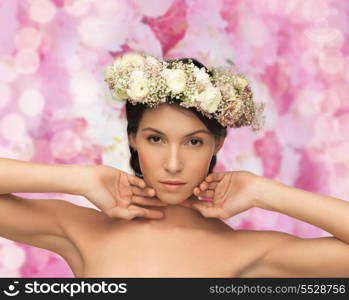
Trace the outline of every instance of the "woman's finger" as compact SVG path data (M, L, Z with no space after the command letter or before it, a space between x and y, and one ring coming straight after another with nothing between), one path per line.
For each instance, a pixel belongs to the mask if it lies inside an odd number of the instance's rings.
M199 193L198 197L211 198L213 199L215 194L216 193L212 190L206 190L208 191L204 191L200 193Z
M129 206L130 202L130 200L126 198L119 197L116 202L117 202L117 207L123 208L127 208Z
M159 211L155 210L146 209L141 207L133 206L135 205L131 205L127 208L113 207L106 212L109 217L113 217L130 220L135 218L136 217L141 217L153 219L158 219L163 217L163 213Z
M154 209L141 208L133 205L130 205L129 208L131 210L135 209L135 210L139 211L137 210L141 209L141 215L137 215L140 217L148 218L153 219L159 219L163 217L164 215L162 212Z
M214 190L210 190L202 191L198 188L195 188L194 191L194 195L198 197L213 198L214 198L215 191Z
M148 197L155 196L155 191L154 189L149 187L143 188L144 189L135 186L131 186L132 193L135 195L139 196L143 196Z
M221 218L226 219L230 216L226 216L223 211L221 207L217 207L214 201L204 200L203 200L188 199L180 203L180 205L191 208L195 209L201 213L204 217L213 218Z
M216 187L218 183L219 182L211 182L209 183L205 181L203 182L199 185L199 188L203 191L207 189L209 189L214 190Z
M199 211L204 217L213 218L222 218L226 219L228 217L224 215L222 215L222 210L221 208L216 206L212 203L209 205L205 203L204 205L196 204L193 205L193 207ZM207 200L206 202L208 202Z
M225 174L225 172L217 172L215 173L210 173L205 179L205 181L209 182L220 181L221 181Z
M146 209L145 208L144 213L142 217L152 219L160 219L164 217L164 214L161 212L156 210L152 210Z
M143 215L143 211L141 209L137 210L136 209L132 210L127 209L129 208L114 207L110 209L105 213L110 217L113 217L130 220L138 216L142 216Z
M134 195L133 197L132 195L132 200L131 202L136 204L154 206L168 206L168 204L162 201L155 197L145 197Z
M146 185L143 179L139 178L136 176L135 176L128 174L129 181L132 185L137 186L140 188L145 188L146 186Z

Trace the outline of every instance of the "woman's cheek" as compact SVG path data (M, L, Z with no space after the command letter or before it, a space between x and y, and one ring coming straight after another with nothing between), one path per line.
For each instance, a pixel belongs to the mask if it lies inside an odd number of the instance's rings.
M152 158L151 153L143 152L142 153L138 153L139 157L138 155L139 160L140 168L142 172L144 178L143 178L147 186L152 186L152 182L151 184L152 178L152 174L154 174L152 168L156 168L155 163Z
M210 164L212 157L209 153L205 153L197 156L191 160L190 173L190 178L195 179L196 184L199 185L205 178L209 169Z

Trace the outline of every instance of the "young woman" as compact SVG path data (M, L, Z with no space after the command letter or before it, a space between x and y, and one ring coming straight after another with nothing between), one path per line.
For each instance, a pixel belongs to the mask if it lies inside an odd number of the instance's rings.
M349 277L349 202L294 188L246 171L213 173L217 153L224 143L226 128L215 118L208 118L195 108L181 106L178 98L154 107L150 107L143 103L126 103L127 127L131 155L130 164L136 175L128 174L112 167L101 165L48 165L0 158L0 235L5 238L42 248L58 253L67 261L76 277ZM235 230L221 221L253 207L257 207L282 213L317 226L332 234L333 237L303 239L282 232ZM101 210L78 206L64 200L42 199L27 199L10 194L22 192L60 192L84 196ZM245 114L233 123L238 127L244 126L256 117L256 111L249 109L251 119ZM129 92L129 97L142 94L145 88L142 84L138 94ZM132 59L130 65L139 66L139 61ZM122 88L116 92L122 95ZM195 67L201 65L194 61ZM189 60L182 60L186 65Z

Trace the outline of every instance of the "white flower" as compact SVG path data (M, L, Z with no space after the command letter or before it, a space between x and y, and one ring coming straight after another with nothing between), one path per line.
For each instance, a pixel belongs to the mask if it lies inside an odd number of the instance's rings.
M210 87L209 87L197 96L197 101L201 102L200 103L201 108L202 108L207 111L207 112L212 113L216 111L221 100L221 94L218 88Z
M126 54L121 57L119 62L115 62L118 64L114 67L126 67L130 66L141 67L144 65L144 59L142 55L135 53L130 53Z
M130 78L130 89L127 90L127 94L133 99L137 101L139 101L143 99L149 92L149 88L148 81L146 77L144 72L139 70L135 70L131 73Z
M146 76L144 71L140 70L133 70L131 73L129 78L130 82L135 82L141 80L146 79Z
M240 90L242 90L248 85L248 81L244 78L240 76L236 76L235 78L235 82L237 86Z
M151 56L147 56L145 60L145 63L151 66L160 66L161 64L157 59Z
M196 82L203 85L207 85L211 83L209 75L204 69L205 68L199 68L195 67L193 71L194 75L196 79Z
M106 80L110 80L114 78L114 72L112 67L110 66L109 66L105 69L104 73L104 77Z
M182 101L191 103L195 104L196 101L199 101L197 97L198 97L199 93L197 89L195 89L193 94L185 95L182 99Z
M130 89L127 90L127 94L133 99L137 101L139 101L141 100L148 94L149 90L148 86L145 80L141 82L138 82L131 85Z
M232 86L227 85L226 88L227 86L227 88L224 95L225 95L225 97L231 100L236 100L238 97L239 96L238 93L234 87Z
M114 89L114 93L116 97L122 99L122 100L126 100L128 98L128 94L125 91L125 90L118 87L115 87Z
M183 91L186 85L186 79L187 79L186 75L184 71L180 69L169 69L165 68L162 72L162 76L166 79L167 84L171 91L175 94L177 94Z
M120 67L121 66L122 58L123 57L116 57L118 58L114 59L112 66L113 71L116 73Z

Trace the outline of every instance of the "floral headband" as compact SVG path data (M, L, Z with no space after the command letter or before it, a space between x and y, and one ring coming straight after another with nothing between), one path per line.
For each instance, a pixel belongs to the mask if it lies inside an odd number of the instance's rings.
M264 108L264 103L256 104L253 100L253 95L247 79L240 74L235 74L222 68L213 68L209 70L213 76L209 75L204 68L198 68L189 58L187 64L177 60L165 61L150 55L131 52L118 57L104 70L104 79L112 93L113 98L120 101L129 101L135 105L140 102L146 104L150 107L157 107L160 103L170 102L174 99L180 99L179 104L185 108L194 107L208 118L215 118L222 126L234 127L251 126L254 132L260 130L265 119L262 115Z

